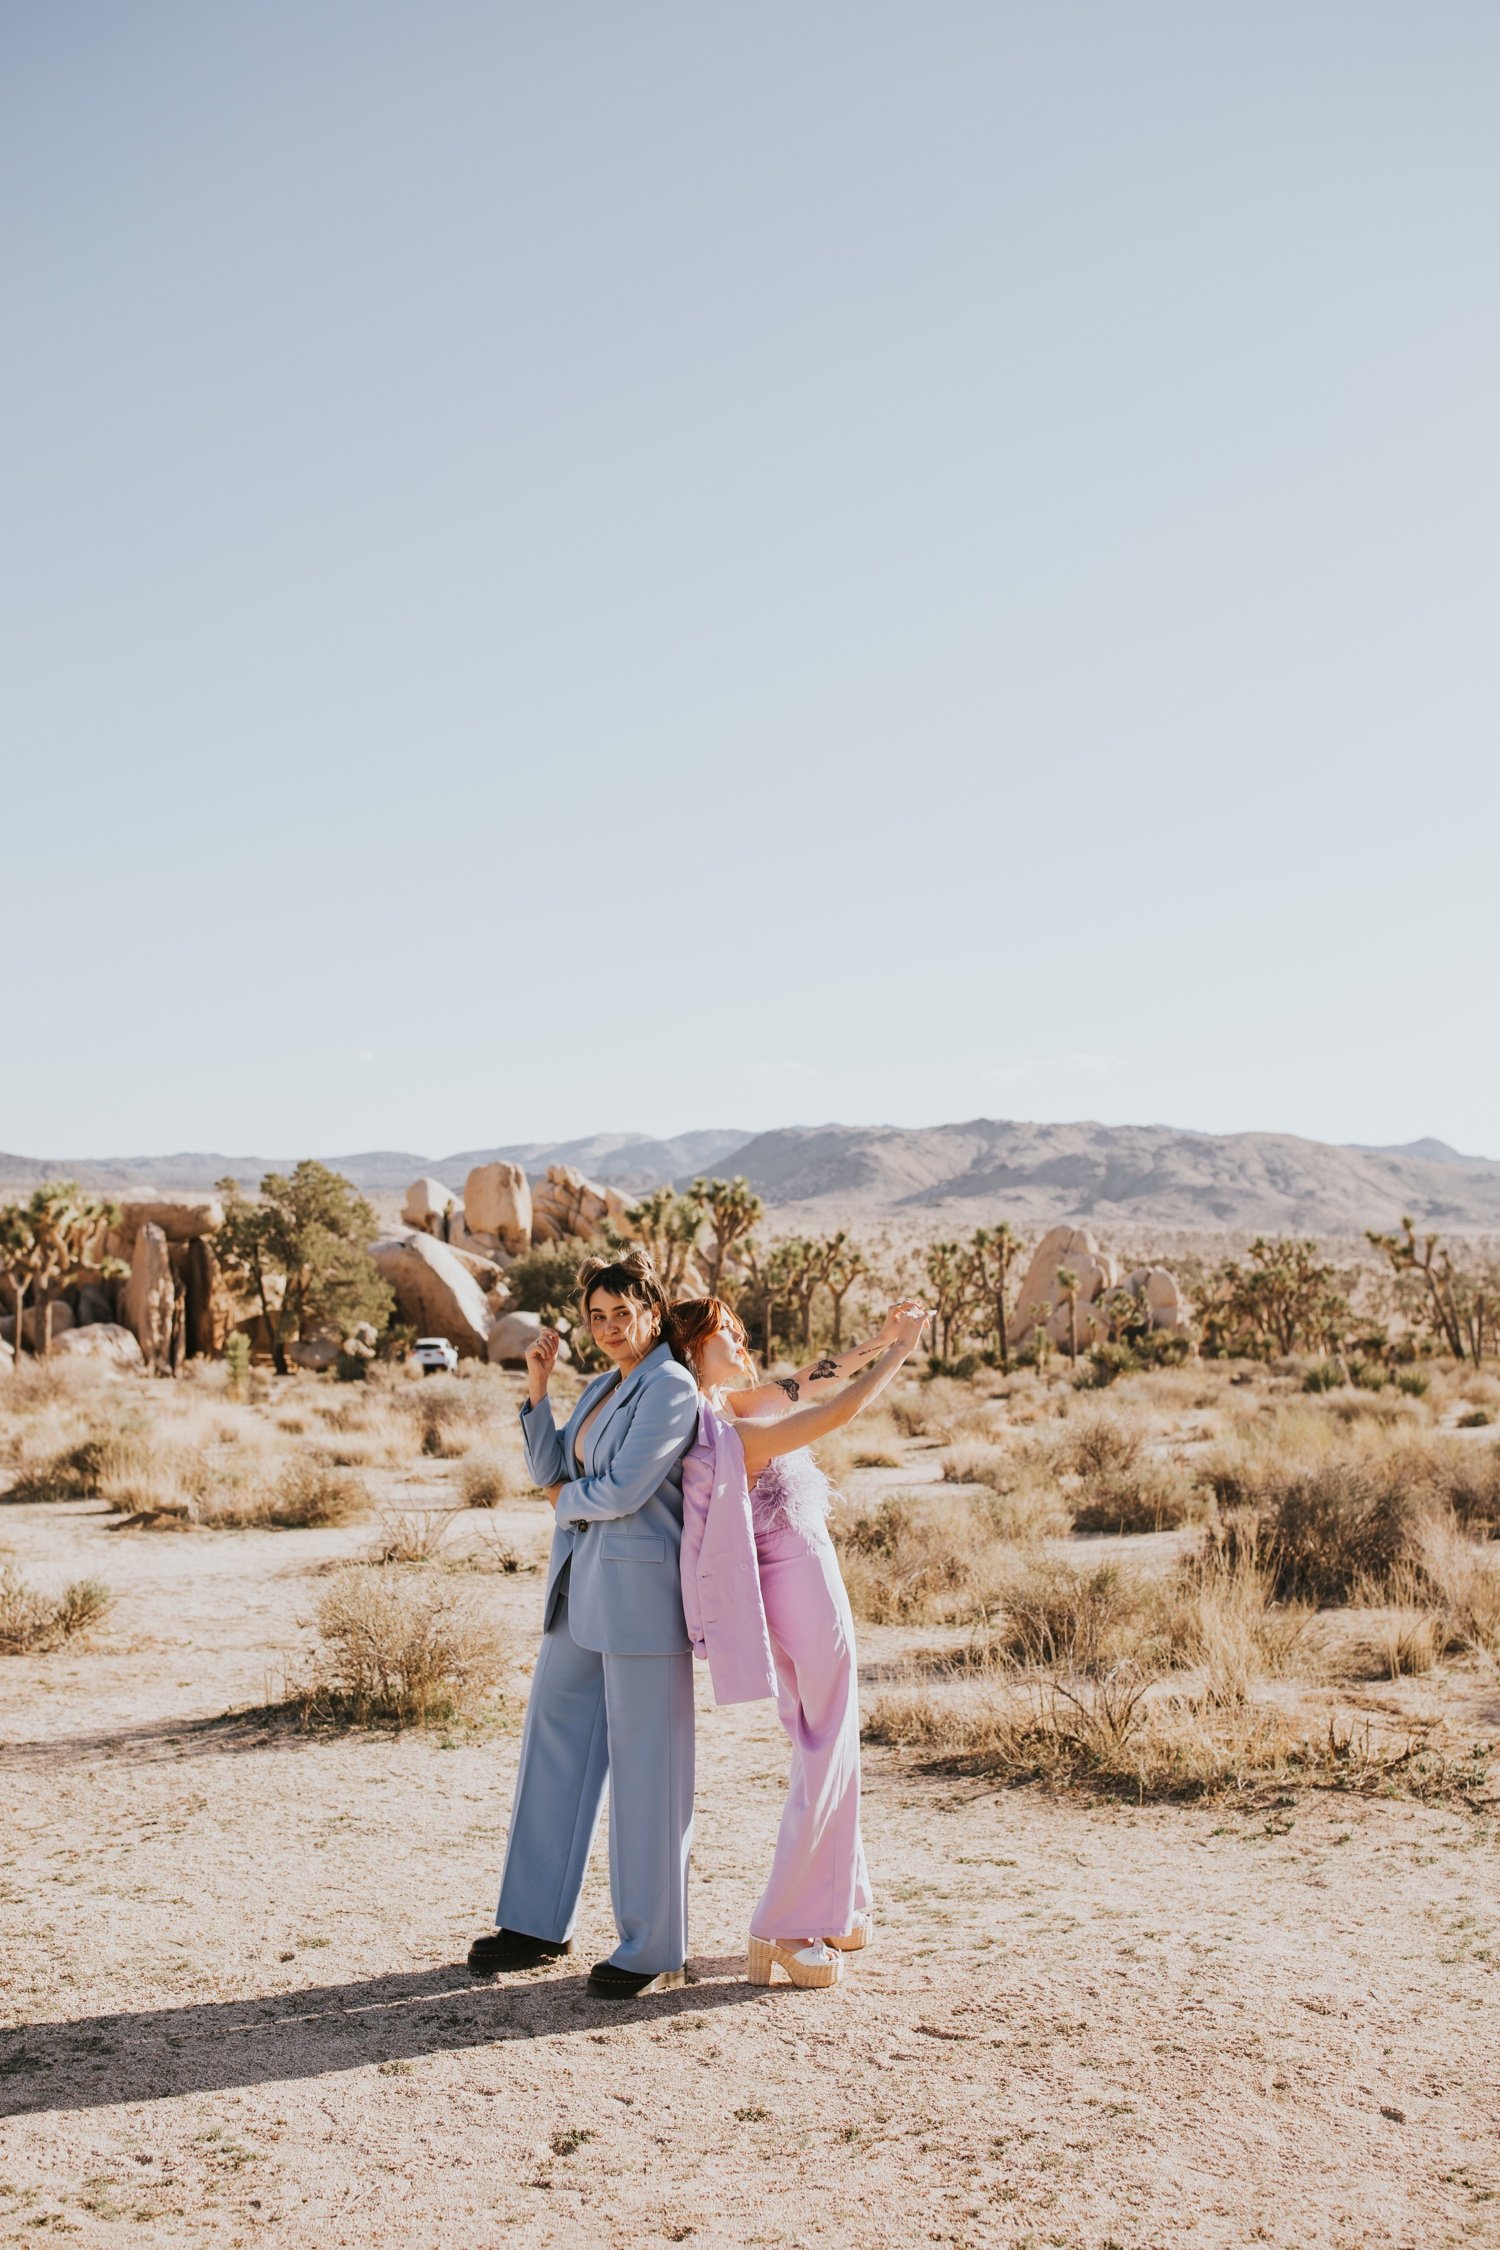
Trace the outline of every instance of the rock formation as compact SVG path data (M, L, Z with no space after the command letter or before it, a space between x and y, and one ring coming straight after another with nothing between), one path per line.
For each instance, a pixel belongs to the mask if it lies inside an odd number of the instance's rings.
M216 1233L224 1221L223 1207L216 1199L176 1195L167 1195L121 1201L119 1221L106 1238L108 1253L130 1262L140 1229L149 1224L157 1226L168 1243L179 1244Z
M97 1360L122 1369L140 1371L144 1366L143 1354L136 1338L128 1328L114 1323L101 1322L82 1327L76 1327L53 1341L53 1356Z
M27 1307L23 1315L23 1338L26 1346L32 1353L41 1353L43 1346L43 1315L48 1306L44 1304ZM50 1300L51 1334L54 1340L74 1327L76 1318L66 1298L57 1297ZM11 1315L0 1321L0 1338L13 1345L15 1337L15 1315Z
M533 1205L526 1174L517 1163L498 1161L473 1168L466 1178L463 1201L463 1219L468 1233L482 1240L493 1239L500 1248L516 1256L529 1248L533 1234Z
M166 1367L170 1356L175 1292L167 1237L160 1223L146 1219L134 1235L129 1276L124 1289L124 1320L138 1341L147 1371L154 1373Z
M569 1238L587 1239L597 1233L607 1217L622 1227L629 1204L616 1190L598 1185L571 1167L554 1163L531 1193L531 1239L537 1244Z
M1121 1287L1142 1301L1148 1315L1150 1329L1174 1333L1188 1333L1191 1327L1191 1309L1175 1276L1163 1266L1137 1268L1126 1275Z
M1048 1302L1053 1309L1041 1324L1052 1343L1065 1345L1071 1340L1072 1320L1066 1296L1056 1277L1061 1269L1077 1274L1077 1328L1080 1350L1103 1338L1108 1325L1094 1309L1116 1284L1119 1273L1114 1258L1101 1250L1092 1232L1059 1224L1044 1235L1032 1256L1009 1321L1008 1334L1012 1344L1023 1344L1037 1328L1039 1307Z
M502 1314L495 1322L488 1339L488 1357L491 1364L516 1367L523 1365L525 1352L536 1339L542 1326L540 1314L514 1311Z
M454 1191L430 1176L423 1176L412 1182L407 1189L402 1211L403 1222L414 1229L447 1240L444 1222L457 1215L460 1202Z
M382 1276L392 1286L402 1318L414 1324L420 1334L442 1335L454 1344L461 1356L485 1358L492 1315L478 1281L447 1246L422 1233L386 1238L372 1243L369 1254Z

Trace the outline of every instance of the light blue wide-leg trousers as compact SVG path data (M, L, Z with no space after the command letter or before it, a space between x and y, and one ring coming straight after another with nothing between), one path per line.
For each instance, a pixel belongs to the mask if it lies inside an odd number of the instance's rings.
M694 1793L694 1705L691 1655L612 1655L582 1648L571 1638L565 1589L540 1645L523 1732L516 1790L496 1919L497 1925L557 1943L572 1936L587 1862L609 1780L609 1855L612 1904L620 1942L610 1959L622 1969L652 1975L683 1965L687 1948L687 1889Z

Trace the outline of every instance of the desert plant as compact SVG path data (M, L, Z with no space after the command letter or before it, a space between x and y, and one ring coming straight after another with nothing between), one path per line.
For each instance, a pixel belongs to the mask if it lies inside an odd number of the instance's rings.
M308 1718L363 1723L417 1724L449 1719L472 1707L497 1676L502 1652L496 1632L469 1595L458 1593L440 1578L395 1574L370 1565L352 1565L337 1573L318 1601L315 1620L318 1642L310 1674L296 1696Z
M369 1491L360 1475L331 1465L312 1454L298 1454L282 1470L273 1483L238 1492L220 1487L203 1498L195 1511L197 1522L211 1529L302 1529L335 1526L355 1520L369 1511Z
M0 1263L12 1285L15 1313L14 1368L19 1371L23 1359L25 1298L29 1288L42 1306L39 1325L42 1357L49 1355L51 1336L51 1295L94 1273L118 1277L127 1271L122 1261L104 1256L103 1243L106 1230L120 1218L118 1205L89 1196L72 1181L50 1181L37 1188L26 1203L0 1206Z
M983 1620L997 1596L1004 1569L1005 1544L982 1504L953 1496L941 1499L922 1493L892 1495L872 1510L835 1523L835 1538L851 1603L856 1614L878 1623L949 1619Z
M459 1472L458 1487L463 1507L470 1509L493 1509L505 1500L521 1497L532 1490L531 1480L519 1463L510 1457L493 1453L474 1454L465 1460Z
M231 1397L243 1398L248 1391L251 1360L250 1338L242 1331L235 1330L226 1340L224 1358L228 1390Z
M425 1564L435 1558L450 1536L457 1511L450 1506L434 1507L393 1507L382 1510L379 1517L380 1529L368 1557L374 1564Z
M722 1296L728 1286L726 1277L739 1245L746 1242L763 1215L763 1204L740 1175L731 1180L695 1178L691 1192L706 1214L712 1235L701 1259L709 1294Z
M976 1308L986 1307L994 1338L994 1349L1001 1371L1009 1375L1008 1308L1010 1274L1024 1247L1006 1221L991 1229L980 1228L972 1235L968 1249L969 1288Z
M1214 1289L1203 1309L1204 1349L1211 1355L1288 1356L1301 1349L1336 1350L1353 1321L1352 1311L1335 1268L1320 1258L1316 1241L1257 1238L1250 1246L1247 1263L1226 1260L1214 1278Z
M0 1568L0 1654L45 1653L87 1630L101 1620L113 1599L107 1588L94 1579L74 1580L55 1598L31 1590L11 1564Z
M1404 1215L1395 1234L1366 1230L1369 1243L1384 1254L1398 1281L1407 1276L1420 1286L1418 1314L1429 1331L1455 1359L1480 1364L1487 1348L1493 1349L1500 1340L1500 1293L1492 1265L1488 1274L1476 1274L1455 1264L1452 1254L1435 1231L1426 1233L1419 1243L1412 1217Z
M366 1321L378 1330L393 1311L394 1297L367 1253L379 1230L374 1210L345 1177L312 1160L303 1160L290 1175L267 1173L261 1181L259 1202L250 1202L232 1177L218 1182L226 1213L215 1246L227 1272L255 1296L267 1328L278 1374L287 1374L287 1344L317 1327L346 1332Z

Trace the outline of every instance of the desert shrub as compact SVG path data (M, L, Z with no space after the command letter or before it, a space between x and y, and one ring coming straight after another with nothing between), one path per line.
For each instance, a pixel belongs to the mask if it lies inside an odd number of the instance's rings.
M919 1385L907 1385L889 1395L888 1415L899 1433L908 1438L934 1438L950 1442L967 1425L973 1427L977 1400L969 1389L942 1375Z
M429 1508L392 1508L381 1511L379 1532L368 1559L374 1564L422 1564L434 1559L452 1531L456 1510L450 1507Z
M219 1488L200 1504L196 1519L211 1529L289 1529L320 1528L347 1523L369 1512L369 1491L360 1475L331 1465L314 1454L300 1454L286 1465L271 1485L254 1485L247 1489Z
M942 1500L920 1492L886 1498L876 1509L834 1524L834 1535L850 1600L856 1614L874 1623L983 1617L996 1598L1003 1567L1004 1546L986 1510L957 1496Z
M1072 1500L1073 1526L1078 1533L1140 1534L1178 1527L1202 1518L1208 1508L1205 1494L1173 1464L1145 1461L1123 1470L1109 1471L1083 1478Z
M452 1718L471 1708L497 1677L502 1651L494 1628L466 1595L428 1576L394 1574L371 1566L353 1565L336 1574L318 1601L315 1622L319 1642L311 1671L297 1698L309 1718L362 1723L418 1724Z
M1493 1550L1437 1521L1427 1526L1422 1549L1422 1582L1429 1599L1440 1606L1449 1645L1464 1647L1493 1656L1500 1656L1500 1572Z
M512 1309L536 1313L550 1324L577 1316L578 1278L587 1250L582 1244L560 1242L536 1247L514 1260L505 1273L505 1285L510 1295Z
M428 1378L397 1395L397 1405L414 1433L416 1450L428 1458L457 1459L470 1452L476 1440L485 1405L480 1394L470 1391L456 1375L441 1375Z
M89 1579L70 1582L57 1597L45 1596L28 1587L12 1565L0 1569L0 1654L43 1653L54 1649L100 1622L113 1597L100 1582Z
M230 1395L237 1397L244 1396L248 1389L251 1361L251 1349L249 1337L237 1329L229 1335L225 1344L224 1363L227 1384Z
M1087 1675L1101 1675L1115 1665L1139 1654L1150 1603L1141 1580L1111 1563L1082 1568L1066 1560L1034 1559L1013 1575L1002 1593L1002 1616L990 1643L996 1656L1024 1666L1058 1668Z
M1345 1386L1348 1378L1342 1362L1335 1358L1314 1363L1304 1374L1301 1387L1304 1392L1315 1395L1331 1392Z
M1011 1540L1067 1535L1072 1526L1071 1510L1051 1472L1048 1454L1029 1443L1007 1447L980 1442L968 1442L949 1447L942 1458L943 1481L985 1487L984 1514L996 1537Z
M1458 1417L1456 1426L1460 1429L1481 1429L1491 1426L1493 1418L1487 1409L1482 1407L1469 1410Z
M1431 1378L1425 1371L1412 1368L1398 1370L1394 1378L1395 1387L1400 1394L1414 1398L1421 1398L1427 1395L1431 1386Z
M155 1450L150 1434L143 1427L126 1425L93 1432L54 1453L22 1462L12 1476L8 1495L11 1499L42 1502L108 1497L113 1484L140 1474L149 1467Z
M1232 1511L1217 1529L1219 1550L1229 1562L1252 1561L1265 1571L1276 1599L1305 1599L1321 1605L1347 1602L1389 1585L1396 1575L1418 1563L1424 1530L1434 1511L1430 1493L1414 1487L1388 1463L1349 1458L1306 1468L1290 1467L1280 1479L1263 1479L1256 1506Z
M878 1699L865 1725L868 1739L919 1752L943 1770L984 1775L1005 1786L1029 1782L1145 1801L1255 1796L1294 1784L1419 1797L1479 1799L1487 1782L1488 1756L1482 1748L1453 1759L1420 1728L1402 1738L1378 1737L1368 1721L1329 1721L1260 1702L1221 1704L1205 1696L1156 1695L1141 1676L1128 1668L1103 1679L1081 1680L1045 1675L994 1681L958 1694L926 1688L895 1690Z
M510 1457L494 1453L471 1454L464 1462L458 1474L458 1487L463 1507L473 1509L492 1509L504 1501L525 1496L534 1489L529 1475L521 1464Z

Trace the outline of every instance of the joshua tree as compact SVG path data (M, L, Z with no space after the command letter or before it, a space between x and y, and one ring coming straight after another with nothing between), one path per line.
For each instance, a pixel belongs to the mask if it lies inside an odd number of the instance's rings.
M1069 1310L1070 1358L1076 1361L1079 1347L1078 1328L1078 1302L1080 1279L1076 1271L1060 1266L1056 1274L1056 1280L1065 1297Z
M927 1246L924 1264L932 1299L935 1328L940 1339L940 1355L945 1360L951 1357L952 1336L968 1310L971 1281L971 1266L958 1242L940 1241Z
M1007 1222L1001 1222L995 1229L977 1229L971 1240L968 1259L973 1296L990 1307L1001 1370L1009 1374L1008 1315L1007 1307L1010 1269L1021 1254L1023 1246Z
M1302 1347L1337 1350L1354 1316L1334 1266L1320 1260L1317 1241L1258 1238L1251 1244L1246 1267L1231 1259L1218 1271L1219 1302L1206 1313L1205 1330L1223 1348L1242 1348L1253 1354L1273 1350L1287 1356Z
M746 1242L763 1215L763 1205L741 1175L730 1181L695 1179L690 1192L706 1213L713 1232L712 1242L702 1256L709 1293L722 1296L726 1266L737 1245Z
M649 1251L669 1300L681 1291L687 1268L694 1259L706 1209L695 1184L693 1189L680 1195L665 1186L650 1192L626 1212L626 1235L606 1225L606 1239L618 1244L633 1237Z
M871 1275L870 1261L863 1250L849 1243L845 1232L842 1230L829 1240L833 1255L824 1279L833 1304L832 1349L836 1354L841 1347L844 1302L851 1288L861 1279Z
M1399 1234L1386 1235L1367 1229L1367 1240L1385 1254L1397 1276L1416 1275L1425 1289L1427 1324L1457 1360L1471 1358L1477 1367L1483 1356L1487 1333L1496 1323L1495 1296L1483 1280L1478 1281L1453 1265L1451 1254L1435 1232L1423 1235L1419 1249L1413 1218L1402 1216Z
M116 1277L125 1271L122 1261L102 1257L102 1236L120 1217L119 1206L90 1196L71 1181L54 1181L37 1188L26 1204L0 1207L0 1263L8 1270L15 1293L16 1332L15 1364L18 1369L24 1345L23 1330L25 1296L29 1288L40 1307L40 1347L43 1357L51 1352L52 1293L72 1286L92 1272Z

